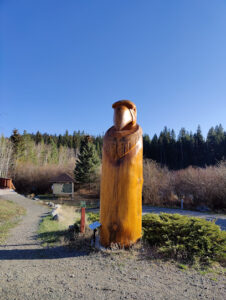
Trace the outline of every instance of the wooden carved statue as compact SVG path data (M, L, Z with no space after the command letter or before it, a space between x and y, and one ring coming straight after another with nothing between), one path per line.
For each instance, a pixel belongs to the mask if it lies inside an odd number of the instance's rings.
M106 247L111 245L111 243L115 243L122 247L127 247L134 243L141 238L142 222L142 196L143 174L143 150L142 129L136 122L137 113L135 104L128 100L122 100L114 103L112 106L114 110L114 125L106 133L104 139L102 159L101 191L100 202L100 220L101 224L100 239L100 244Z

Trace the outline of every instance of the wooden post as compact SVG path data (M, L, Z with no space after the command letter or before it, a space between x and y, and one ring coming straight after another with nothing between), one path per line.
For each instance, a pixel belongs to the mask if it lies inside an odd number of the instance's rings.
M72 182L72 200L74 200L74 182Z
M85 207L82 207L81 210L81 216L80 231L81 233L85 233Z
M182 196L181 203L181 208L183 211L183 201L184 201Z

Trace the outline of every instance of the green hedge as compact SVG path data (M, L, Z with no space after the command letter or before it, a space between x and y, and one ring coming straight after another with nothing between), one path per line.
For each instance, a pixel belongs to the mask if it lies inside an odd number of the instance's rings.
M178 214L171 214L161 213L160 215L154 214L147 214L143 216L142 224L143 228L143 239L147 241L151 245L157 247L160 252L172 257L185 259L191 261L198 260L201 262L210 262L211 260L225 262L226 240L226 232L219 229L221 228L213 222L207 221L204 219L194 217L182 216Z

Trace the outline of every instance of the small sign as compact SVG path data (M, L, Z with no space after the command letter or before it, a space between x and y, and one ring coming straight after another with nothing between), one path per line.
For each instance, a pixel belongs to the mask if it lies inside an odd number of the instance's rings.
M101 224L97 221L89 225L89 228L92 230L94 230L101 226Z
M80 201L80 207L86 207L86 201Z

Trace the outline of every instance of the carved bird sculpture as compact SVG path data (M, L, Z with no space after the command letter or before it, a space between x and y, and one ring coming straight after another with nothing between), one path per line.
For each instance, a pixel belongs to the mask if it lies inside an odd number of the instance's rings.
M142 196L143 174L143 149L142 130L136 121L137 117L137 113L135 104L128 100L122 100L114 103L112 106L114 110L114 125L106 133L104 137L102 160L101 189L100 202L100 220L101 224L100 235L100 243L105 247L111 246L112 243L124 247L128 247L141 238L142 222Z

